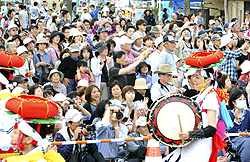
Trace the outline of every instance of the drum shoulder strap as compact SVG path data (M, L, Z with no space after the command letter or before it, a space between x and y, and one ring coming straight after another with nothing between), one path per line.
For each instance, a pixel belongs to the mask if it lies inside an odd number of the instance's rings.
M198 103L197 101L198 108L199 106L200 111L202 111L202 109L200 105L200 101L201 102L206 98L208 94L213 93L217 93L215 92L211 92L207 94L203 97L205 98L202 98Z

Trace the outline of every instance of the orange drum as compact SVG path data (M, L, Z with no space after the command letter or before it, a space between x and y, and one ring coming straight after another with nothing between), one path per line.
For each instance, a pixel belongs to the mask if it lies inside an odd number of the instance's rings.
M24 61L21 57L14 54L10 54L5 52L0 52L0 66L9 67L22 67L24 65Z

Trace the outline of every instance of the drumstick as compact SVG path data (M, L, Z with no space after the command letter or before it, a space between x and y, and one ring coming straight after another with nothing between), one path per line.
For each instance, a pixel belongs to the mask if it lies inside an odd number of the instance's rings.
M181 122L180 115L178 113L178 118L180 127L180 131L183 132ZM182 144L184 144L184 140L182 140Z

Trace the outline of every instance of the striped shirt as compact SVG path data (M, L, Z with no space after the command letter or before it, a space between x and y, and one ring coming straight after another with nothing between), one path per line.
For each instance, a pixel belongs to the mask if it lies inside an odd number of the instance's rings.
M119 150L119 146L124 144L125 143L123 140L122 142L118 142L102 143L98 143L98 152L102 153L103 157L106 158L116 158L118 155ZM116 138L115 134L115 130L112 129L112 124L110 123L106 123L102 121L100 121L96 123L96 139L114 139ZM128 130L126 126L122 124L120 124L119 127L120 131L119 136L119 138L126 138L128 133Z

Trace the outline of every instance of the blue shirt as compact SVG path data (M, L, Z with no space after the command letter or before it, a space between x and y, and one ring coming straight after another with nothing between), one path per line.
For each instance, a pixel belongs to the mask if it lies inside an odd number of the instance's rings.
M159 59L157 67L157 71L159 69L160 65L170 64L168 65L170 65L172 70L177 70L173 55L174 55L174 53L169 51L165 48L164 49L161 53Z
M90 14L93 20L93 18L94 18L98 19L98 15L99 13L96 9L94 12L92 11L91 10Z
M121 142L101 143L97 143L98 147L98 152L100 152L103 156L105 158L116 158L118 155L119 150L119 146L124 144L125 142L123 141ZM96 139L116 139L115 132L116 131L112 129L112 124L101 121L100 121L96 123ZM119 127L120 131L119 136L119 138L126 138L128 133L128 130L126 126L122 124L120 124Z
M42 67L44 67L46 72L48 72L48 71L47 67L41 66L40 65L37 69L36 64L40 62L44 62L50 65L52 64L52 62L51 57L49 53L45 51L44 54L41 54L37 49L34 53L33 59L34 67L36 67L35 75L36 74L39 78L41 82L42 76ZM41 61L39 60L38 55L40 55Z
M144 75L140 73L138 74L140 75L137 75L136 79L143 78L146 80L146 84L150 83L151 87L152 85L152 77L149 75Z

